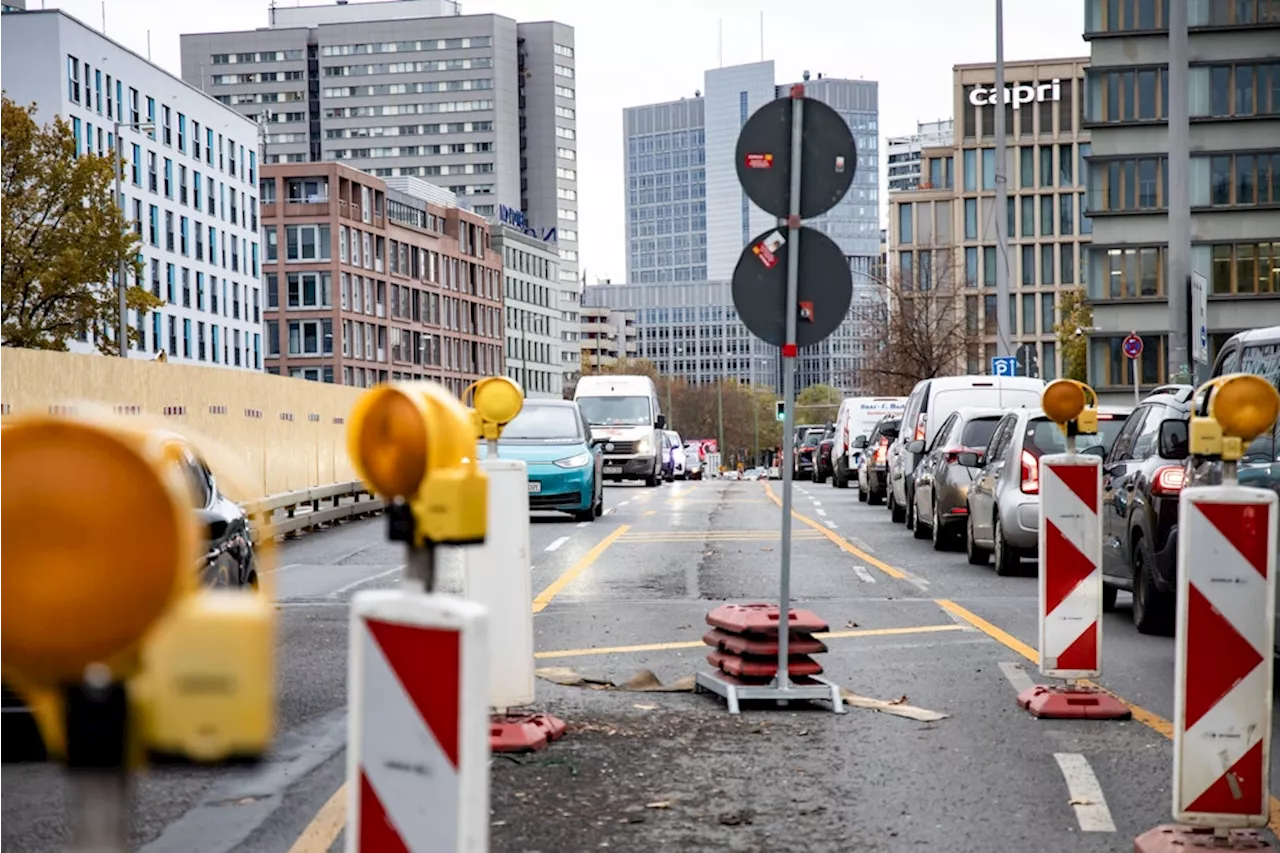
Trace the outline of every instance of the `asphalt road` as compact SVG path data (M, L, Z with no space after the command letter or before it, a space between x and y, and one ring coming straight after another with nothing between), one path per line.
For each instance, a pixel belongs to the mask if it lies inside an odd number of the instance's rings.
M1036 645L1034 563L1023 577L1005 578L914 539L881 508L857 504L856 492L801 482L796 491L792 591L798 605L819 613L836 633L821 660L828 677L860 695L905 702L949 715L930 723L854 707L840 717L822 709L755 707L734 718L714 695L594 690L539 681L537 706L566 720L570 734L541 753L492 761L492 851L601 850L774 851L784 849L899 851L930 845L965 851L1112 851L1131 848L1133 836L1170 819L1172 748L1165 732L1172 716L1173 642L1135 633L1126 602L1105 620L1103 685L1140 708L1133 722L1036 721L1013 704L1018 687L1038 674L1020 651ZM711 482L608 488L606 516L595 523L536 517L532 527L533 589L555 591L534 621L539 666L571 667L583 675L620 681L646 668L667 684L707 667L699 644L708 610L722 600L777 600L779 483ZM401 575L402 550L385 541L383 522L373 518L283 543L272 580L279 605L279 738L270 761L248 768L153 767L137 784L133 848L145 851L303 853L342 849L346 668L347 604L358 590L393 586ZM68 790L56 766L8 764L3 768L0 826L5 851L60 851L67 838ZM457 561L446 557L441 574L445 591L461 589Z

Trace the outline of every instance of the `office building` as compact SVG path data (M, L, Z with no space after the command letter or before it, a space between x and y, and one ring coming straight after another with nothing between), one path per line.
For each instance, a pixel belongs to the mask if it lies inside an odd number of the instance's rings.
M299 378L364 387L388 380L437 379L459 395L476 379L503 373L502 260L492 245L488 222L481 216L447 203L438 187L425 191L412 181L395 190L379 179L342 163L302 163L266 165L261 186L265 261L267 371Z
M1085 58L1006 62L1007 97L1001 99L994 90L994 64L956 65L953 71L955 114L959 116L950 145L922 150L922 182L916 189L890 193L889 276L906 292L935 289L945 283L934 279L947 275L962 293L962 308L972 340L966 359L954 369L986 374L996 353L996 279L998 251L995 229L996 166L994 140L994 103L1004 99L1007 147L1004 173L1008 194L1005 216L1011 342L1032 346L1040 375L1048 380L1059 376L1061 359L1055 332L1061 293L1080 287L1092 226L1084 205L1085 169L1090 152L1089 133L1081 124Z
M561 259L559 273L565 283L578 283L576 96L573 28L556 22L522 23L494 14L464 15L453 0L385 0L349 4L272 7L269 28L181 36L183 78L228 105L265 125L266 163L340 162L382 177L421 177L456 193L461 203L494 222L503 218L503 207L518 214L541 234L555 234Z
M635 357L653 362L660 374L684 379L691 384L711 383L721 379L732 379L745 384L777 387L779 383L779 351L751 334L739 318L733 304L731 283L727 281L706 281L619 285L588 285L584 292L584 313L595 310L623 311L635 316ZM589 327L584 323L584 338Z
M738 181L735 163L736 142L743 126L756 110L790 91L791 84L778 85L772 60L705 71L703 86L692 98L624 109L625 180L628 236L628 279L629 284L728 282L746 243L777 223L775 218L749 202ZM852 271L855 289L874 289L872 274L878 256L879 210L878 84L873 81L838 79L804 72L805 94L834 108L848 124L858 147L857 173L848 194L831 211L806 223L830 236L843 249ZM822 382L852 391L857 385L856 370L867 346L860 336L861 326L850 317L829 339L801 351L797 376L798 388Z
M503 260L506 375L520 385L527 397L561 398L565 379L563 352L566 343L563 332L563 292L570 292L577 296L577 288L564 288L558 277L559 257L554 245L510 227L500 225L493 227L492 244Z
M121 190L125 218L136 224L144 279L139 284L165 303L142 317L130 310L129 323L143 332L142 357L164 355L173 362L259 370L263 367L258 216L257 129L252 122L58 9L6 12L2 29L4 93L18 103L37 103L36 121L46 123L59 115L72 126L78 152L112 156L118 131L125 164ZM68 344L76 352L97 351L91 334Z
M591 305L583 304L580 309L581 375L590 375L612 365L620 360L638 358L636 312L611 308L603 305Z
M954 132L954 120L939 120L934 122L918 122L916 132L908 136L892 137L887 139L888 187L889 192L914 189L922 183L921 168L921 153L923 149L951 145ZM929 183L926 177L924 183Z
M1190 156L1190 173L1181 177L1168 174L1168 3L1149 0L1121 4L1115 0L1086 0L1086 37L1091 49L1083 117L1094 144L1088 167L1088 209L1094 223L1093 245L1087 259L1088 287L1096 331L1089 332L1089 379L1101 391L1127 389L1131 367L1120 348L1124 337L1135 330L1145 342L1140 367L1144 386L1166 381L1189 365L1169 363L1166 348L1171 321L1166 294L1187 284L1168 277L1168 185L1172 179L1188 182L1191 226L1191 271L1204 277L1208 286L1207 327L1210 360L1227 337L1244 329L1280 324L1280 3L1267 0L1190 3L1188 23L1189 89Z

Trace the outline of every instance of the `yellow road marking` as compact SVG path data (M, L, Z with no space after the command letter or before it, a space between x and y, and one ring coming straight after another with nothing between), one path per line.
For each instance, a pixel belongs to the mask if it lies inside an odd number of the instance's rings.
M963 620L1019 655L1038 666L1039 662L1038 651L1005 631L953 601L945 599L935 599L936 603L946 611ZM1129 701L1103 686L1089 679L1082 679L1080 683L1106 692L1130 708L1133 719L1166 738L1172 740L1174 732L1172 723L1159 715ZM1270 816L1268 827L1275 833L1280 834L1280 800L1272 794L1269 808Z
M692 649L707 646L699 640L622 646L548 651L535 653L535 659L551 659L658 651ZM934 633L969 630L964 626L953 624L876 629L863 629L813 634L820 639L836 639Z
M909 578L906 573L882 561L854 546L838 534L828 528L824 525L797 512L793 508L792 516L817 531L842 550L856 557L892 578L903 580ZM776 505L781 506L781 499L775 495L768 481L764 481L764 487L767 495Z
M573 566L567 570L552 583L536 596L532 605L533 614L539 613L566 587L585 571L613 544L630 529L630 525L622 524L587 553Z
M345 781L323 806L291 847L288 853L323 853L330 849L346 823L346 804L347 786Z

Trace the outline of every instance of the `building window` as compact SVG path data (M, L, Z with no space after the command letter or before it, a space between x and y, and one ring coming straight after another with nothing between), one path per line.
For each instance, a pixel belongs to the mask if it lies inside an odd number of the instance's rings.
M974 240L978 239L978 215L977 210L978 202L976 198L968 198L964 200L965 232L965 240Z
M1050 145L1040 145L1039 150L1040 176L1040 187L1045 188L1050 188L1054 186L1054 175L1053 152L1054 146Z
M982 190L993 190L995 186L996 168L995 153L994 149L982 149Z
M1088 208L1091 214L1164 209L1167 197L1167 158L1153 156L1118 160L1093 160L1088 179Z
M975 247L968 247L964 249L965 255L965 287L976 287L979 275L978 265L978 249Z
M1092 248L1089 252L1089 267L1088 282L1089 298L1095 301L1159 297L1164 295L1164 277L1166 273L1166 247L1143 246L1136 247Z
M1046 243L1040 245L1041 277L1040 283L1047 286L1055 284L1055 248L1053 244Z
M1210 2L1196 2L1191 4L1189 9L1188 26L1200 28L1245 26L1260 23L1264 24L1280 22L1280 7L1275 0L1210 0ZM1163 20L1167 22L1167 15Z
M165 145L172 145L171 109L169 106L162 106L162 140Z
M1197 66L1190 69L1190 117L1197 118L1250 117L1268 115L1280 115L1280 61L1265 62L1243 62Z
M1021 247L1021 282L1023 286L1030 287L1035 286L1035 278L1034 245L1028 244Z
M1075 245L1071 243L1060 244L1060 278L1062 284L1072 284L1076 283L1075 269Z
M1074 234L1075 216L1075 195L1071 193L1062 193L1059 197L1059 235L1068 236Z
M331 259L330 248L330 227L326 225L303 225L299 226L286 226L286 261L326 261Z
M71 102L79 104L81 100L80 61L74 56L68 55L67 59L68 79L68 97Z
M1193 207L1280 205L1280 150L1258 152L1197 156L1191 158L1190 202Z
M1035 149L1031 146L1024 146L1019 149L1019 160L1020 186L1023 188L1034 188L1036 175L1034 165L1034 159Z
M987 287L994 287L996 284L996 261L997 251L995 246L987 246L983 248L983 284Z
M1046 334L1054 331L1055 323L1055 297L1053 293L1045 293L1040 295L1041 309L1041 332Z
M1163 121L1168 118L1168 67L1151 66L1120 70L1086 69L1085 90L1085 122L1094 124ZM1191 74L1194 82L1195 68Z
M1053 194L1045 194L1040 196L1040 236L1053 236L1055 215L1054 206L1054 198Z
M977 154L976 149L969 148L963 150L963 187L966 192L973 192L977 190L977 177L976 158Z
M1090 340L1089 357L1089 383L1096 388L1122 386L1127 387L1133 384L1133 363L1123 352L1124 335L1095 337ZM1165 375L1165 352L1166 336L1143 334L1144 350L1138 361L1140 380L1145 385L1158 385Z
M287 275L287 305L289 309L310 308L331 308L331 273L316 273L291 273Z
M1211 289L1214 294L1245 294L1280 293L1280 241L1255 243L1213 244L1207 247L1211 266ZM1204 247L1195 247L1192 253L1204 253ZM1192 267L1203 268L1194 262Z
M911 244L913 241L913 205L909 203L904 204L900 204L898 208L899 240L900 244Z
M288 326L288 355L329 355L333 353L332 320L326 319L313 321L289 321Z

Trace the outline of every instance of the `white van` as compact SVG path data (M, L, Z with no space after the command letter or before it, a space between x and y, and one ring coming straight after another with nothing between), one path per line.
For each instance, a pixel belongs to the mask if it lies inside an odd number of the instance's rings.
M591 427L593 443L602 445L604 458L603 476L606 481L643 480L647 486L654 487L662 483L662 433L667 420L661 412L655 383L649 377L641 375L597 375L580 377L577 384L574 399Z
M835 432L831 453L832 477L833 486L846 489L856 470L856 456L859 449L852 446L859 436L867 437L882 418L891 415L902 415L907 397L853 397L842 400L835 425Z
M939 427L959 407L976 407L1006 410L1040 407L1045 382L1040 378L972 375L923 379L914 388L907 400L898 438L890 445L888 465L889 483L887 502L894 522L907 522L907 509L914 505L913 485L915 468L924 454L911 454L904 449L912 440L923 440L928 449Z

